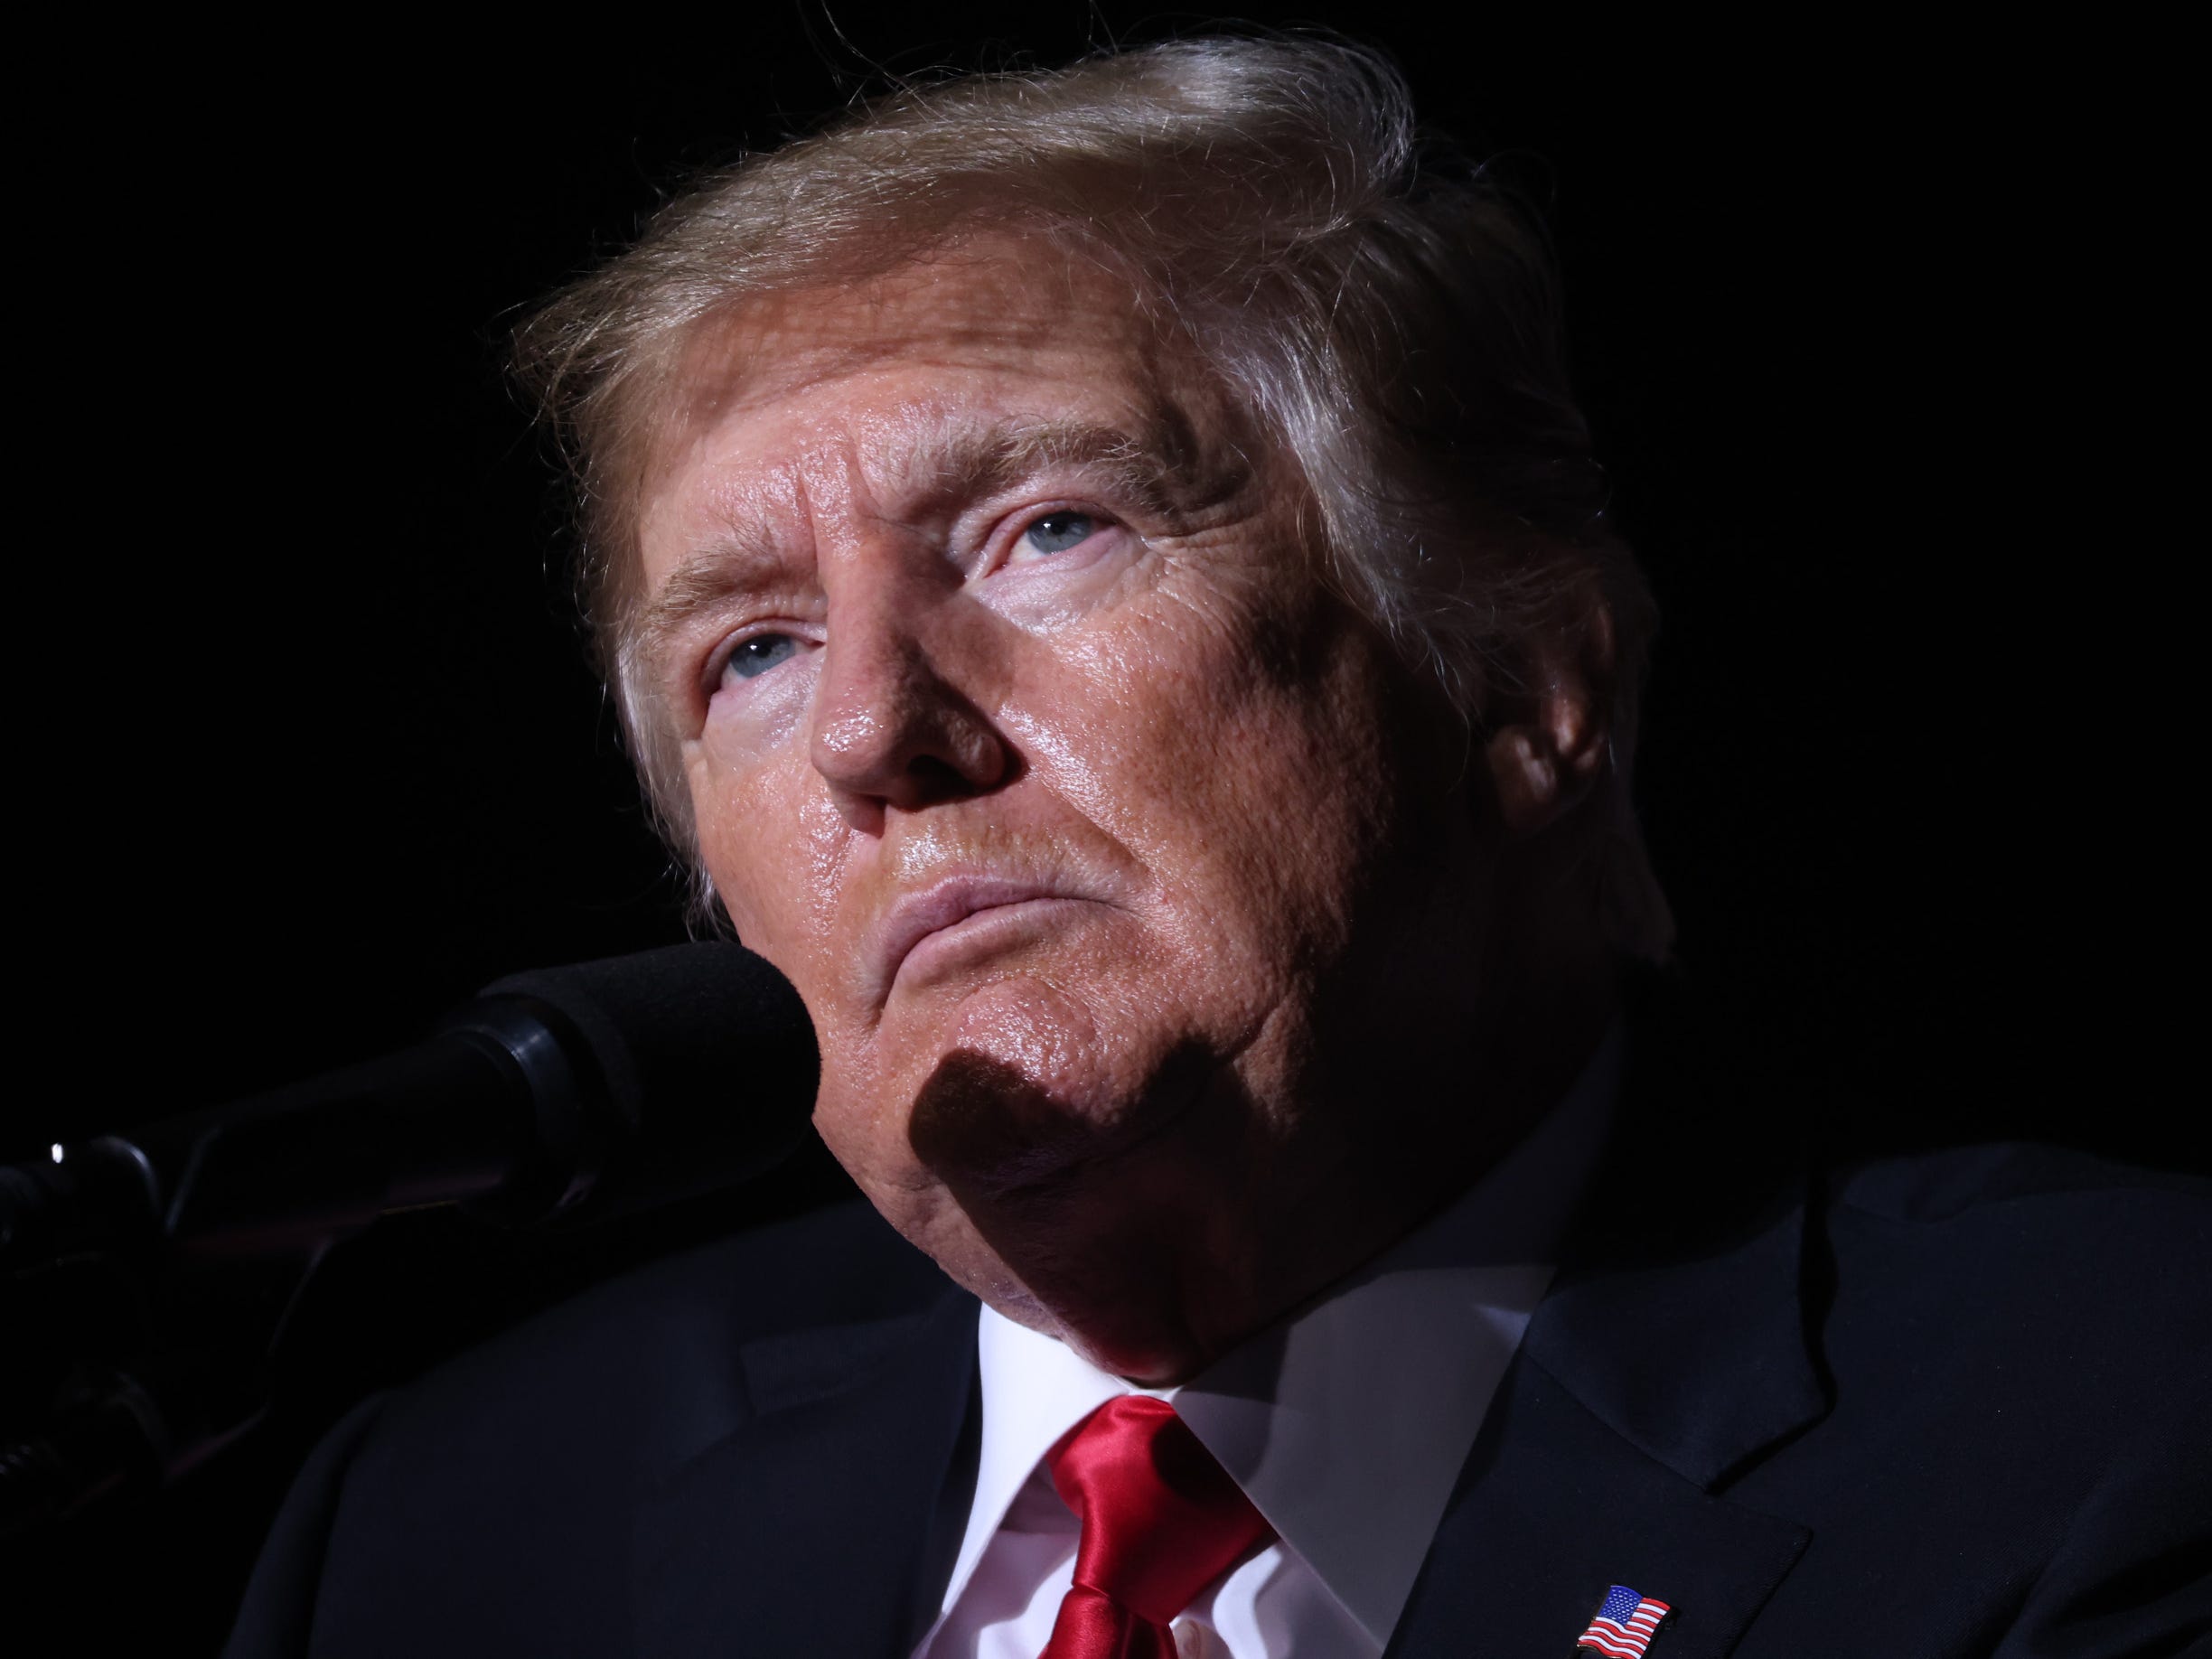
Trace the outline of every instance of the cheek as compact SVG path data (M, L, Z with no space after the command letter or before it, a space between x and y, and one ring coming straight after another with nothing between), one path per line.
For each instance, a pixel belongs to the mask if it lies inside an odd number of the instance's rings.
M1383 706L1389 670L1376 648L1331 605L1255 584L1251 591L1214 588L1189 596L1163 592L1137 624L1089 639L1069 665L1083 689L1053 738L1069 757L1061 771L1084 796L1081 807L1146 863L1174 895L1186 952L1247 949L1279 975L1339 942L1362 872L1389 816L1392 784Z
M1104 821L1122 816L1132 802L1204 792L1215 774L1214 752L1234 746L1227 733L1252 701L1261 679L1244 644L1257 625L1233 592L1208 588L1192 594L1167 583L1085 626L1035 641L1002 716L1063 791L1079 796L1087 814Z
M802 642L796 655L753 680L727 679L709 698L697 749L718 772L739 776L773 764L781 757L805 745L811 701L820 667L818 648Z
M734 764L715 746L711 733L687 754L687 773L702 860L743 943L774 963L811 1001L811 986L820 974L839 872L841 822L803 758L781 751Z

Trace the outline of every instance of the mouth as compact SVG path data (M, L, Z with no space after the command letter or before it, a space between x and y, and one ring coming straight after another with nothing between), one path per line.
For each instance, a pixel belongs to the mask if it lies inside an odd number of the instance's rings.
M898 900L878 926L870 957L872 989L878 1008L899 985L917 986L966 960L1015 943L1056 924L1092 899L1038 882L997 877L959 876Z

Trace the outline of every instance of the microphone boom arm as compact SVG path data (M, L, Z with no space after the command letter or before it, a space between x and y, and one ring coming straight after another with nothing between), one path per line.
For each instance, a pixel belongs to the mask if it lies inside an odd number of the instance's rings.
M818 1070L812 1031L795 993L766 964L734 944L698 944L514 976L493 984L420 1045L240 1102L51 1148L48 1159L0 1167L0 1288L46 1279L89 1264L121 1265L155 1286L162 1304L151 1340L128 1372L106 1364L72 1371L39 1431L0 1445L0 1538L35 1529L131 1483L171 1479L250 1428L266 1401L266 1364L290 1311L327 1248L398 1211L455 1205L504 1227L622 1214L745 1181L782 1162L801 1139Z

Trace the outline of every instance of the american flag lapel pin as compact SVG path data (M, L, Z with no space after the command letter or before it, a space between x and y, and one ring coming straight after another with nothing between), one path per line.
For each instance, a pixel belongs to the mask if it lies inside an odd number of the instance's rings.
M1672 1611L1671 1605L1639 1594L1636 1590L1617 1583L1611 1586L1588 1626L1578 1640L1576 1654L1599 1654L1609 1659L1643 1659L1654 1633Z

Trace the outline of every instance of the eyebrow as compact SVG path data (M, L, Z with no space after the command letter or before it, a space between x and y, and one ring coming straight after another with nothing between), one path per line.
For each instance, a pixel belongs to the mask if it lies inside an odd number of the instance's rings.
M1094 424L1030 420L1001 422L990 427L954 434L941 450L917 457L914 469L933 474L923 494L939 501L987 495L1054 466L1079 466L1106 473L1109 484L1149 511L1170 511L1192 465L1191 446L1162 427L1137 434Z
M1140 435L1090 423L1014 420L952 434L943 443L923 448L903 470L909 486L908 511L921 512L990 494L1054 467L1081 467L1104 474L1107 487L1154 514L1169 515L1197 493L1196 444L1172 422L1160 421ZM728 531L687 557L640 613L630 634L637 658L656 679L665 655L700 617L743 594L769 592L791 583L791 564L762 525L733 525Z
M736 528L688 557L640 612L630 633L630 649L623 653L642 663L651 680L659 680L665 655L691 630L698 619L740 595L770 591L791 577L790 565L757 527Z

